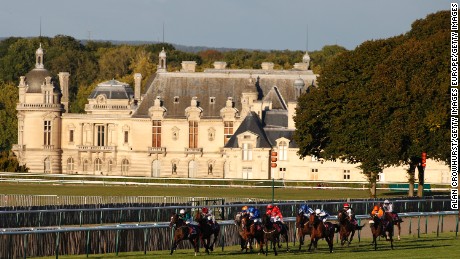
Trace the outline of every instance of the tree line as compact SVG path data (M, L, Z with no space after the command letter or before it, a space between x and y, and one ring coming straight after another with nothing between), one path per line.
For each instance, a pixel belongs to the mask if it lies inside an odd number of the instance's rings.
M450 83L449 79L450 13L446 11L441 11L414 22L410 31L404 34L386 39L366 41L354 50L341 53L325 64L318 80L319 87L300 97L297 108L295 140L300 147L298 155L302 157L313 155L326 160L342 160L351 163L360 163L360 168L369 179L372 195L376 196L376 182L379 171L391 166L406 166L409 185L409 196L413 196L416 168L418 173L418 197L423 195L424 168L422 164L422 153L425 152L429 158L450 164Z

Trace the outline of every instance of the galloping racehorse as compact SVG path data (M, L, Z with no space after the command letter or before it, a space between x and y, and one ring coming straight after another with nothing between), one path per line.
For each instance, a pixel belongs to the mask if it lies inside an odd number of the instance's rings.
M265 254L268 255L268 241L271 241L274 252L276 256L278 254L276 248L277 244L279 244L279 237L281 232L280 228L275 226L275 223L271 222L270 218L268 215L264 214L262 217L263 231L264 235L262 240L260 244L260 251ZM263 249L263 248L264 244L266 246L265 253Z
M309 219L305 216L303 212L302 213L298 213L296 217L296 224L297 234L299 241L299 250L301 250L301 246L305 243L304 242L305 235L311 235L312 225L311 227Z
M175 227L173 243L172 245L170 254L172 255L174 251L177 247L178 243L184 240L189 240L194 248L195 252L195 257L199 250L199 243L200 231L198 227L190 225L190 226L186 225L184 221L178 217L180 216L175 213L173 213L171 217L170 224L170 228Z
M244 214L238 213L235 217L235 223L238 227L238 231L240 238L241 251L245 250L245 248L247 253L248 251L248 247L251 251L253 249L252 246L252 239L254 238L250 231L250 222L249 216L248 214Z
M328 244L330 252L331 254L333 251L333 242L334 234L338 228L337 224L333 224L328 222L325 223L313 214L311 214L310 217L310 224L312 224L312 228L310 236L311 236L311 240L308 251L311 251L311 247L313 243L314 245L314 250L318 249L317 248L317 243L319 239L324 238L325 238Z
M214 244L216 243L218 236L220 232L220 227L218 223L216 222L212 225L210 224L208 219L204 217L201 213L197 211L195 215L195 221L198 222L201 233L201 239L204 245L205 245L206 251L206 252L210 253L207 251L208 247L212 252L213 250ZM212 244L211 241L210 243L211 235L215 235Z
M338 218L340 229L339 231L341 243L342 247L346 241L347 243L348 241L347 246L349 246L351 242L352 241L356 230L361 230L364 225L361 226L353 224L350 220L345 210L340 210L338 213Z
M372 219L369 223L370 223L371 231L372 231L373 239L374 249L377 250L377 237L381 236L386 238L387 241L390 241L392 250L393 248L393 236L394 228L393 221L391 215L384 213L383 216L383 220L378 217L378 215L371 215Z

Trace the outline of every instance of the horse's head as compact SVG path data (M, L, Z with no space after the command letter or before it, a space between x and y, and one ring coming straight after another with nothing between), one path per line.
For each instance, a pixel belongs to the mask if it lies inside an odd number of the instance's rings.
M263 214L262 217L262 221L263 225L267 226L268 225L272 223L270 219L270 216L266 214Z
M308 221L308 218L302 213L298 213L296 216L296 226L299 227L300 227Z
M242 228L249 228L250 226L250 219L248 214L246 214L242 216L241 219L241 224Z
M178 214L174 213L172 213L170 220L169 228L170 226L170 228L176 224L177 224L179 218Z
M338 221L343 224L343 223L347 223L348 220L349 222L348 217L344 210L340 210L338 213Z

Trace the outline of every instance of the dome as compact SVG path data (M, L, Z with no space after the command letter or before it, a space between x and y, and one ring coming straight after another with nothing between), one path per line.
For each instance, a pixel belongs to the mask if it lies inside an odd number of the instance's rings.
M166 58L166 53L164 49L164 46L162 50L159 54L159 57L162 58Z
M45 82L45 78L49 76L51 77L51 73L48 70L44 69L39 69L35 68L26 74L26 83L28 87L27 93L41 93L41 87Z
M41 42L40 45L38 49L36 51L36 55L43 55L44 53L44 52L41 46Z
M304 80L300 78L296 79L294 82L294 86L297 88L303 88L305 85Z

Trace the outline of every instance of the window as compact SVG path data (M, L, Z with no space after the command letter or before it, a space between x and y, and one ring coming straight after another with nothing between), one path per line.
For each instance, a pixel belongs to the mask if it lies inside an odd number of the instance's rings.
M102 171L102 163L101 159L97 158L94 163L94 168L95 172L99 172Z
M350 178L350 170L343 170L343 179L345 180L349 180Z
M252 160L252 145L248 143L243 143L243 155L242 153L243 159L244 161L248 161Z
M96 140L97 146L105 146L105 126L103 125L97 125L97 138Z
M214 104L215 102L216 97L210 97L210 104Z
M177 165L178 164L174 163L172 165L172 174L177 174Z
M112 160L109 160L107 164L107 172L112 172L113 167L113 163Z
M279 168L280 173L281 172L285 172L286 170L286 168Z
M285 141L281 141L279 144L279 155L278 159L281 160L287 160L287 149L288 147L286 142Z
M129 161L127 159L123 159L121 167L121 170L123 175L127 173L129 168Z
M68 173L72 173L74 170L74 161L72 157L71 157L67 159L67 171Z
M51 145L51 121L47 120L45 121L44 122L44 145Z
M124 143L127 144L129 140L129 136L128 131L124 131Z
M179 103L179 96L175 96L174 99L174 103Z
M74 130L70 130L69 133L69 142L72 143L74 142Z
M157 120L156 120L152 122L152 147L161 147L161 121Z
M88 163L89 165L88 160L84 160L83 165L83 172L85 172L85 174L88 170Z
M51 173L51 165L49 157L48 159L47 157L44 161L44 172L47 173Z
M312 173L317 173L318 171L318 169L311 169Z
M197 148L198 146L198 122L196 121L189 121L189 148Z
M224 124L224 145L227 144L227 143L232 136L233 134L233 122L231 121L225 121Z
M48 103L46 104L52 103L52 96L51 91L45 91L45 103Z

